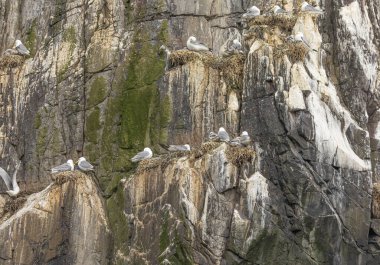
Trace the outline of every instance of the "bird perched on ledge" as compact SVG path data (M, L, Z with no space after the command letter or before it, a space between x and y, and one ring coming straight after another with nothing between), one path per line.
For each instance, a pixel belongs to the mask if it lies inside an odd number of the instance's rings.
M78 165L79 169L86 172L89 171L93 171L94 169L93 165L92 165L87 161L86 160L84 157L80 157L78 161Z
M72 159L68 159L70 160L67 160L67 162L61 165L55 167L51 169L51 173L57 173L67 171L74 171L74 163Z
M160 144L162 147L170 152L186 151L190 151L190 146L188 144L182 145L168 145Z
M26 48L20 40L16 40L15 45L16 49L20 55L28 56L30 55L30 51Z
M261 11L260 10L257 6L253 6L249 8L248 8L246 13L242 15L242 19L250 19L260 15Z
M275 5L272 10L274 11L272 12L276 15L281 14L289 14L289 12L280 7L281 6Z
M194 36L190 36L188 40L187 41L187 47L189 50L198 52L199 51L212 51L212 49L208 48L204 43L198 42L196 38Z
M147 159L151 158L153 155L153 153L151 149L147 147L145 148L144 149L144 150L136 154L131 160L132 162L136 162Z
M301 8L301 12L305 12L313 14L323 14L324 12L318 8L315 7L311 5L305 1L302 4Z

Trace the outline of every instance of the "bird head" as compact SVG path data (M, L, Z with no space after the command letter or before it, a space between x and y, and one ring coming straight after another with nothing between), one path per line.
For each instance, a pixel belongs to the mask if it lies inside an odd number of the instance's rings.
M302 8L304 8L309 5L305 0L302 4Z
M152 151L149 147L145 147L147 148L144 148L144 151L151 153L152 153Z
M16 47L22 44L23 43L19 40L17 40L16 39L15 44Z
M189 152L190 150L190 146L187 144L184 145Z
M279 9L282 9L277 5L275 5L272 9L275 14Z
M193 36L190 36L189 39L190 42L195 42L196 40L197 39Z
M77 162L78 163L83 162L81 161L85 161L87 160L83 157L80 157Z
M220 132L224 131L225 133L225 129L222 127L220 127L219 129L219 133Z
M241 135L242 136L248 136L248 132L247 131L243 131Z
M240 44L240 41L238 39L234 39L233 42L235 44Z

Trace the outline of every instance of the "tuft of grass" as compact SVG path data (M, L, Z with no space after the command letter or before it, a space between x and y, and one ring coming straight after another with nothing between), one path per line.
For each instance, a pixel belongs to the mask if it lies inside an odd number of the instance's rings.
M230 87L236 89L242 88L244 63L245 61L245 56L242 54L235 54L231 56L227 57L223 57L215 56L208 52L196 52L184 49L172 52L169 57L169 64L172 67L183 65L188 63L194 61L198 60L202 62L207 66L217 70L221 72L225 82Z
M12 199L6 202L4 206L4 213L9 213L13 214L14 213L23 206L27 199L24 197L19 197L15 199Z
M140 161L136 171L137 175L153 169L160 167L161 171L163 172L172 161L181 157L187 156L190 153L187 151L182 151L178 152L173 152L166 154L153 158Z
M202 143L201 147L196 149L192 149L191 153L191 157L194 159L195 159L199 158L220 146L223 143L221 142L204 142L206 143Z
M19 66L23 64L25 60L26 59L22 56L18 55L7 55L9 56L5 56L0 59L0 67L1 69L10 68L14 68Z
M257 26L267 26L272 27L276 26L284 30L291 31L295 25L297 20L297 17L291 14L285 14L283 15L265 15L252 18L248 23L249 28L250 27Z
M247 162L252 163L252 162L255 157L255 152L252 148L248 147L242 147L244 148L237 147L233 147L229 146L226 152L226 156L229 161L233 164L237 166L241 166L243 163Z
M285 55L287 55L289 59L292 63L294 63L298 61L303 61L308 53L309 49L306 45L301 42L296 42L294 43L285 43L277 46L274 50L274 57L281 57Z

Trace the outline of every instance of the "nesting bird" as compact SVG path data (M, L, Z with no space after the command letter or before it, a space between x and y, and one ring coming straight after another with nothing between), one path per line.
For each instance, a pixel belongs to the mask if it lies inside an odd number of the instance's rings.
M232 40L226 41L228 42L224 45L222 46L225 46L221 48L221 52L222 56L230 56L234 54L241 53L243 52L242 47L242 45L238 39L233 39L235 40L230 41Z
M244 14L243 14L242 18L245 19L250 19L260 15L261 12L259 8L255 6L251 6L253 7L248 8L246 13Z
M286 14L290 13L288 12L279 6L277 5L275 5L272 10L274 11L272 12L276 15L281 14Z
M16 49L20 55L28 56L30 55L30 51L26 48L20 40L16 40L15 45Z
M78 165L79 169L86 172L91 171L95 170L94 169L94 166L89 163L84 157L80 157L78 161Z
M224 128L222 127L220 127L218 133L218 137L220 141L225 142L229 142L230 140L230 138L228 134Z
M243 131L241 135L237 137L230 141L230 145L232 146L239 147L244 147L248 146L251 142L251 141L250 137L246 131Z
M315 7L311 5L305 1L304 1L301 6L301 11L304 12L315 14L323 14L324 12L318 8Z
M218 134L214 133L215 132L210 132L209 135L209 137L208 137L210 141L217 141L218 139Z
M198 52L199 51L212 51L212 49L208 48L204 43L198 42L196 38L194 36L190 36L188 40L187 41L187 47L189 50Z
M12 179L4 169L0 167L0 175L5 183L6 186L8 190L6 191L9 196L14 197L15 197L19 194L20 190L19 186L18 186L16 178L17 174L19 168L21 163L18 163L13 174Z
M145 148L144 149L144 150L136 154L131 160L132 162L136 162L147 159L151 158L153 155L153 153L151 149L147 147Z
M169 145L167 149L167 150L171 152L184 151L190 151L190 146L187 144L183 145Z
M51 173L57 173L67 171L73 171L74 169L74 163L72 159L68 159L70 160L67 160L67 162L61 165L55 167L51 169Z

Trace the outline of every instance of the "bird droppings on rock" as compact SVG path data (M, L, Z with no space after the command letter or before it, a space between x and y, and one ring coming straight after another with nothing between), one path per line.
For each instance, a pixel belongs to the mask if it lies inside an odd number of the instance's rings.
M17 67L23 64L25 60L26 59L22 56L18 55L7 55L9 56L5 56L1 58L0 59L0 69L13 68Z
M229 146L226 151L226 156L229 161L236 166L240 166L244 163L248 162L251 163L254 159L256 154L254 150L250 147L242 147L244 148L237 147L233 147Z

